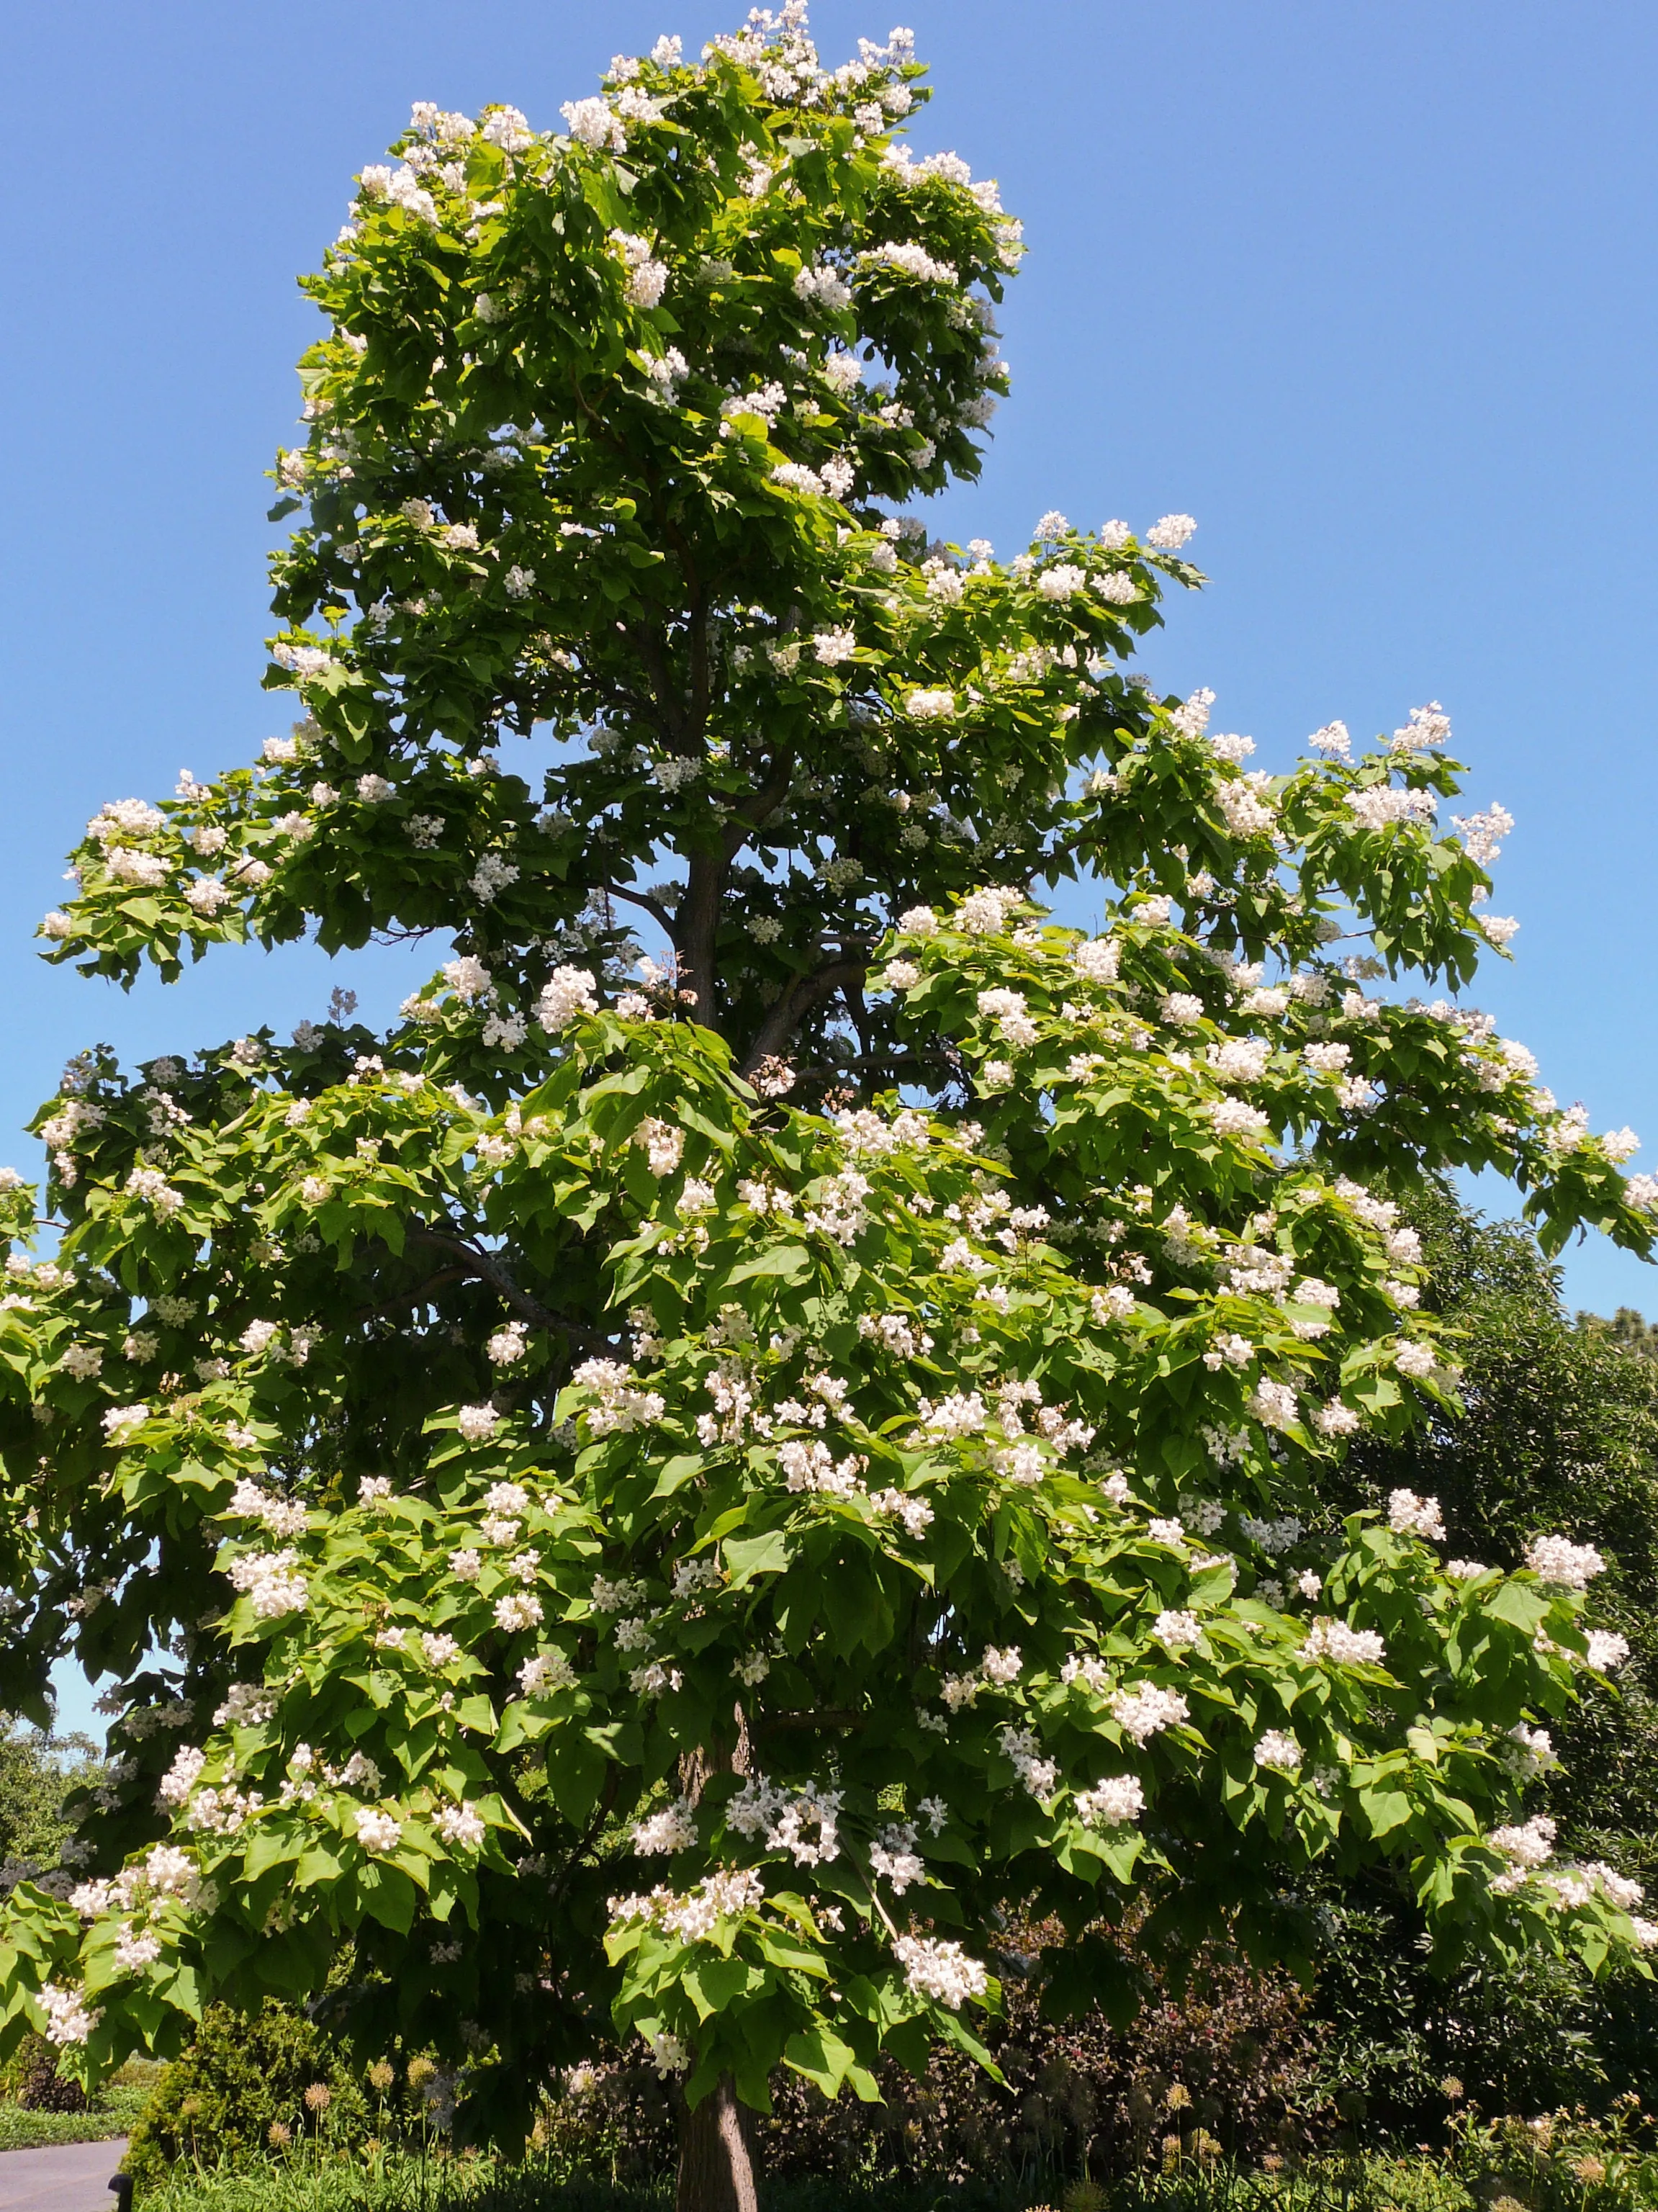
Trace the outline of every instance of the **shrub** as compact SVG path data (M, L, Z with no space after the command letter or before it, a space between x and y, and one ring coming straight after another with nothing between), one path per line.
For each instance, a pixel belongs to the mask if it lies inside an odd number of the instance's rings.
M160 2182L179 2160L243 2172L314 2143L338 2148L367 2142L372 2118L370 2095L319 2029L292 2008L268 2002L256 2015L240 2015L224 2005L209 2008L190 2050L166 2069L132 2136L125 2164L144 2189ZM325 2105L306 2095L319 2087L329 2093Z

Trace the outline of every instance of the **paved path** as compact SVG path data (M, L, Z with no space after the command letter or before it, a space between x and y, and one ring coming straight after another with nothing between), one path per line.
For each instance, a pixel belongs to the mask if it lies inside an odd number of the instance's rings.
M127 2148L125 2138L0 2152L0 2212L113 2212L115 2200L106 2187Z

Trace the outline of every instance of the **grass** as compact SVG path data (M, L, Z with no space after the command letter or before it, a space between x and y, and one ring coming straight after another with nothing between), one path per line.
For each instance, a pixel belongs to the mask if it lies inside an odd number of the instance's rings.
M95 2109L78 2114L29 2110L9 2102L0 2102L0 2151L123 2137L131 2131L149 2094L144 2086L116 2084L100 2097Z
M481 2156L424 2161L414 2157L389 2159L372 2167L348 2161L272 2166L240 2176L178 2166L166 2185L144 2195L142 2212L672 2212L672 2183L630 2187L569 2177L534 2159L515 2165ZM1087 2193L1087 2203L1062 2203L1062 2212L1473 2212L1476 2199L1442 2160L1365 2158L1309 2160L1292 2175L1189 2164L1174 2173L1151 2173ZM1042 2199L1041 2190L932 2179L870 2187L827 2176L809 2176L762 2185L762 2212L1028 2212Z

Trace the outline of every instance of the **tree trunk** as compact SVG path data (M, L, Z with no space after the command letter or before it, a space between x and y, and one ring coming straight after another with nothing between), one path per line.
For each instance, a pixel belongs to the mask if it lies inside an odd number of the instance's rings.
M731 2076L722 2076L715 2087L694 2111L680 2103L677 2118L678 2136L676 2212L758 2212L756 2184L743 2107L738 2102Z

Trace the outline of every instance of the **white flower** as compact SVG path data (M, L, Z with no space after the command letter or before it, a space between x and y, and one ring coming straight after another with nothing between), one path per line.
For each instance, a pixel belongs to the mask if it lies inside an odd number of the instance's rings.
M88 2008L83 1994L46 1982L37 1993L37 2001L46 2016L44 2032L46 2040L57 2047L84 2045L102 2015L102 2008Z
M492 1435L499 1420L499 1413L491 1404L462 1406L459 1410L457 1425L461 1437L469 1443L479 1443Z
M1138 1819L1145 1808L1145 1792L1140 1782L1131 1775L1107 1778L1093 1787L1077 1793L1073 1802L1077 1817L1088 1827L1103 1827L1117 1826Z
M476 1807L466 1801L459 1804L440 1808L434 1816L434 1826L445 1842L472 1849L480 1848L485 1840L486 1828L484 1821Z
M548 1694L553 1691L574 1686L576 1678L573 1667L564 1652L555 1650L537 1655L522 1663L518 1677L522 1694L527 1698Z
M1271 1123L1266 1113L1237 1098L1225 1097L1208 1103L1205 1110L1218 1134L1260 1139L1270 1134Z
M961 280L954 265L936 259L917 243L888 241L859 255L859 269L888 268L926 283L955 285Z
M1153 1735L1187 1719L1190 1710L1185 1697L1148 1682L1121 1688L1112 1694L1108 1704L1114 1721L1138 1743L1144 1744Z
M1152 1634L1169 1650L1177 1650L1197 1645L1202 1633L1196 1617L1190 1610L1163 1610L1159 1613L1153 1625Z
M1436 1364L1432 1348L1426 1344L1412 1341L1402 1341L1395 1353L1394 1364L1399 1372L1412 1379L1424 1379L1431 1374Z
M563 964L556 969L538 998L537 1017L545 1030L556 1034L579 1016L598 1012L593 972Z
M504 1365L513 1364L524 1358L525 1352L525 1324L520 1321L507 1324L486 1341L486 1355L493 1365Z
M1321 1619L1315 1621L1307 1636L1302 1650L1309 1656L1327 1658L1341 1665L1382 1665L1386 1656L1383 1638L1376 1632L1357 1631L1339 1620Z
M1628 1639L1620 1633L1592 1629L1588 1635L1587 1662L1600 1672L1610 1672L1623 1665L1631 1655Z
M699 1838L691 1803L683 1798L672 1805L660 1810L635 1825L630 1838L634 1850L643 1856L674 1853L695 1847Z
M646 1151L652 1174L659 1179L665 1178L678 1167L683 1152L684 1134L683 1130L667 1124L653 1117L647 1117L635 1132L632 1141L635 1146Z
M273 1553L247 1553L232 1562L226 1571L234 1589L248 1597L256 1617L269 1620L306 1610L308 1605L308 1594L303 1579L294 1571L298 1554L289 1547Z
M1450 741L1451 729L1449 720L1436 700L1411 710L1407 725L1394 732L1390 750L1396 754L1408 754L1431 748L1442 748Z
M858 647L855 633L850 627L819 633L811 640L816 659L824 665L836 665L850 659Z
M853 294L838 273L827 266L806 266L798 271L793 280L793 289L797 297L807 305L817 305L832 313L838 313L851 304Z
M1341 720L1333 720L1309 736L1306 742L1313 750L1336 758L1347 759L1351 752L1351 738L1346 726Z
M587 146L604 149L618 154L626 151L626 135L618 118L604 98L595 96L562 104L560 111L568 128L571 137Z
M912 1990L957 2011L967 1998L983 1996L988 1982L985 1965L969 1957L957 1943L932 1938L901 1935L894 1939L894 1951L905 1972L906 1981Z
M1272 1771L1292 1772L1299 1768L1303 1761L1303 1752L1294 1737L1281 1731L1267 1730L1258 1741L1254 1748L1254 1759L1258 1767Z
M912 719L920 721L952 719L956 711L954 693L947 690L923 690L911 691L906 702L907 711Z
M1118 975L1121 948L1116 940L1109 937L1080 940L1072 949L1072 964L1080 976L1092 983L1114 982Z
M1006 929L1010 915L1023 902L1023 894L1011 889L986 886L969 893L962 902L956 915L957 926L971 935L998 934Z
M596 1437L629 1431L659 1421L665 1412L665 1400L658 1394L636 1389L633 1370L618 1362L597 1358L585 1362L574 1372L573 1382L592 1390L598 1401L586 1414L591 1434Z
M1036 587L1041 596L1052 601L1063 601L1085 591L1088 582L1086 572L1074 564L1060 563L1044 569L1037 576Z
M168 1184L161 1171L149 1167L137 1167L129 1172L125 1187L127 1192L149 1205L161 1219L169 1219L184 1206L183 1194Z
M1511 1861L1516 1869L1533 1869L1546 1863L1552 1852L1557 1825L1548 1817L1536 1814L1522 1825L1501 1826L1491 1832L1486 1839L1490 1845Z
M1431 792L1398 789L1379 784L1350 793L1347 804L1357 824L1365 830L1380 831L1402 822L1433 820L1437 803Z
M1033 1045L1038 1041L1039 1030L1026 1012L1026 1000L1023 994L1011 989L995 988L979 992L976 1004L981 1016L996 1021L998 1035L1008 1042L1022 1048Z
M529 1593L510 1593L497 1600L494 1608L494 1615L497 1626L506 1632L513 1633L537 1626L543 1619L543 1607L538 1598Z
M1163 517L1145 532L1145 542L1147 545L1159 550L1177 550L1189 539L1198 526L1193 518L1186 514L1171 514Z
M1582 1590L1594 1577L1604 1571L1606 1561L1593 1546L1576 1546L1560 1534L1550 1534L1533 1538L1526 1548L1525 1563L1541 1580Z
M1248 1411L1266 1426L1283 1431L1298 1419L1298 1407L1294 1390L1287 1385L1264 1379L1250 1395L1248 1403Z
M1433 1541L1443 1541L1446 1534L1438 1499L1420 1497L1406 1488L1394 1489L1388 1497L1389 1527L1396 1533L1414 1534Z
M355 1827L357 1838L369 1851L384 1852L395 1849L401 1837L401 1824L392 1815L372 1807L361 1807L356 1812Z

